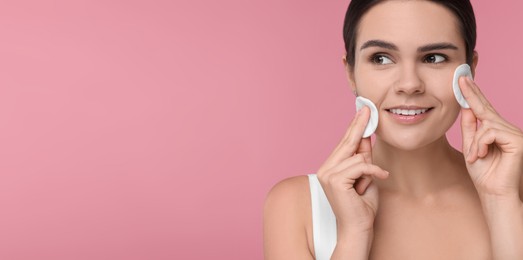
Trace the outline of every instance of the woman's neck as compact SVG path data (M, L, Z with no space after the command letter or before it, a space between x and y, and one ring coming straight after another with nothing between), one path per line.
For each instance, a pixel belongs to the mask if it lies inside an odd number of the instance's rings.
M389 178L385 180L377 180L377 183L380 188L393 192L399 192L410 196L421 197L435 193L458 184L469 182L463 158L460 152L454 149L448 142L444 135L442 138L422 148L408 151L399 149L388 144L378 138L373 148L373 163L390 172Z

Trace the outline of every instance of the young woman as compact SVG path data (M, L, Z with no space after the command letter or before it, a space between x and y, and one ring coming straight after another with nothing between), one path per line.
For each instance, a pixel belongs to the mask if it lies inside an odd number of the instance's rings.
M459 78L459 86L471 109L462 109L455 99L452 88L454 70L461 64L469 63L473 74L478 61L478 55L475 51L476 32L474 14L469 0L428 1L374 0L352 0L345 18L344 33L346 53L343 57L350 85L356 95L370 99L378 108L379 120L374 146L369 138L361 138L371 113L367 107L358 112L340 143L314 175L293 177L280 182L268 193L264 213L264 243L266 259L468 259L523 259L523 177L523 132L502 118L489 103L476 84L466 77ZM450 146L445 135L460 113L463 144L461 153Z

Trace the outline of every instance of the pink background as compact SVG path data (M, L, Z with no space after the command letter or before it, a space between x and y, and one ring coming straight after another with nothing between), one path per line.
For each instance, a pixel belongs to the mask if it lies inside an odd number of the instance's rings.
M348 1L307 1L289 0L247 1L166 1L73 1L1 1L0 13L0 259L262 259L262 208L265 195L277 181L290 176L314 173L340 139L354 113L354 99L347 84L341 61L343 46L341 27ZM474 0L479 29L478 47L480 62L476 79L498 111L519 127L523 126L522 82L519 78L523 67L522 2L517 0L493 1ZM453 144L459 145L460 133L455 128L451 134Z

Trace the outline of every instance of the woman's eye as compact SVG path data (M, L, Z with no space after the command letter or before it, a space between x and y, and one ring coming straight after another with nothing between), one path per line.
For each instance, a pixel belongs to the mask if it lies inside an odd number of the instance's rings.
M384 65L387 64L391 64L393 63L392 60L387 57L383 55L376 55L372 57L372 62L376 64Z
M446 57L442 55L435 54L431 54L433 55L430 55L425 58L425 62L430 63L440 63L446 61Z

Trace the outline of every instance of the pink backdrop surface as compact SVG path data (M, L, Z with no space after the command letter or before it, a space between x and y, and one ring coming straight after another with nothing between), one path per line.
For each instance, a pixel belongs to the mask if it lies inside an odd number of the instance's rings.
M262 209L264 199L271 186L283 178L315 172L340 139L354 113L354 99L347 84L341 61L343 46L341 28L348 1L299 1L295 0L243 1L238 0L210 1L99 1L22 1L0 2L0 169L0 259L262 259ZM520 79L523 59L522 2L517 0L489 1L474 0L478 23L478 47L480 59L476 80L499 112L518 127L523 127L522 102L523 86ZM455 127L450 134L453 145L460 146L460 135Z

